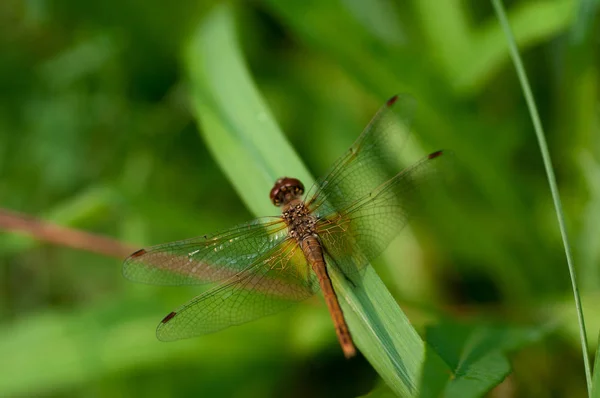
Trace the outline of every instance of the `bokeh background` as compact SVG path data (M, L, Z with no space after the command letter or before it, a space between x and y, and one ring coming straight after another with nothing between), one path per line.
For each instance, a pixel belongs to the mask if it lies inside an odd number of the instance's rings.
M313 175L319 176L350 145L380 105L395 92L408 92L420 102L414 123L414 145L428 151L446 147L454 152L452 189L433 221L407 229L374 266L419 332L438 319L479 320L533 327L552 325L543 337L509 353L514 372L489 395L507 397L585 397L585 381L568 271L545 174L525 102L508 54L506 41L490 3L472 0L417 1L359 0L298 1L256 0L228 3L251 78L287 137ZM53 224L110 238L133 248L196 236L222 229L252 217L202 138L218 132L200 131L189 82L194 79L187 46L221 2L183 0L176 2L147 1L5 0L0 5L0 207ZM165 288L135 285L121 278L121 259L29 238L5 222L0 239L0 396L298 396L332 396L385 395L387 389L365 359L344 361L323 303L318 297L281 314L202 338L167 344L156 341L153 328L164 315L200 292L197 288ZM585 309L591 353L595 350L600 322L598 309L600 282L600 192L598 2L582 0L506 1L547 136L564 205Z

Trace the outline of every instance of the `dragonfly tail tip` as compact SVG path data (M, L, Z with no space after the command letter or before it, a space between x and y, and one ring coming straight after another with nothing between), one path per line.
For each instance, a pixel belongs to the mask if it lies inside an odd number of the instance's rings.
M343 346L342 348L346 359L349 359L355 356L356 354L356 349L353 344L348 346Z

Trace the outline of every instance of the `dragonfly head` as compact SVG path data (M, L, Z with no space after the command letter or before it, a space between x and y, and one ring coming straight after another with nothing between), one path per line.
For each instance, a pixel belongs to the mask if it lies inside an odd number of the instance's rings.
M298 179L286 177L284 177L277 180L274 186L270 192L270 198L273 204L278 207L286 204L292 201L292 200L300 198L304 192L304 186Z

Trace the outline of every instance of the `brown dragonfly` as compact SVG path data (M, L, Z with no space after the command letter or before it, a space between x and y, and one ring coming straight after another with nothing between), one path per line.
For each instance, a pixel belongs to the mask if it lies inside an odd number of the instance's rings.
M144 283L166 285L190 285L221 282L169 314L159 323L156 334L159 340L170 341L210 333L272 314L310 297L321 290L333 321L339 342L346 357L355 356L356 349L329 275L333 266L350 280L373 259L379 255L406 224L409 217L421 201L424 186L436 176L442 151L433 152L410 167L399 171L398 153L409 135L408 128L415 101L409 96L393 96L378 112L353 145L309 191L303 200L304 186L298 179L286 177L278 179L270 192L271 203L282 208L281 216L260 218L215 234L155 246L139 250L125 260L122 273L129 279Z

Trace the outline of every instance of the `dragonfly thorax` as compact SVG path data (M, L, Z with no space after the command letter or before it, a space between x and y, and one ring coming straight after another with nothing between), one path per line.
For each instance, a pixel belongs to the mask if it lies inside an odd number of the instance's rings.
M284 207L284 211L282 213L282 217L288 226L289 236L294 238L299 241L303 241L306 237L315 235L316 218L312 216L306 207L304 202L297 200Z

